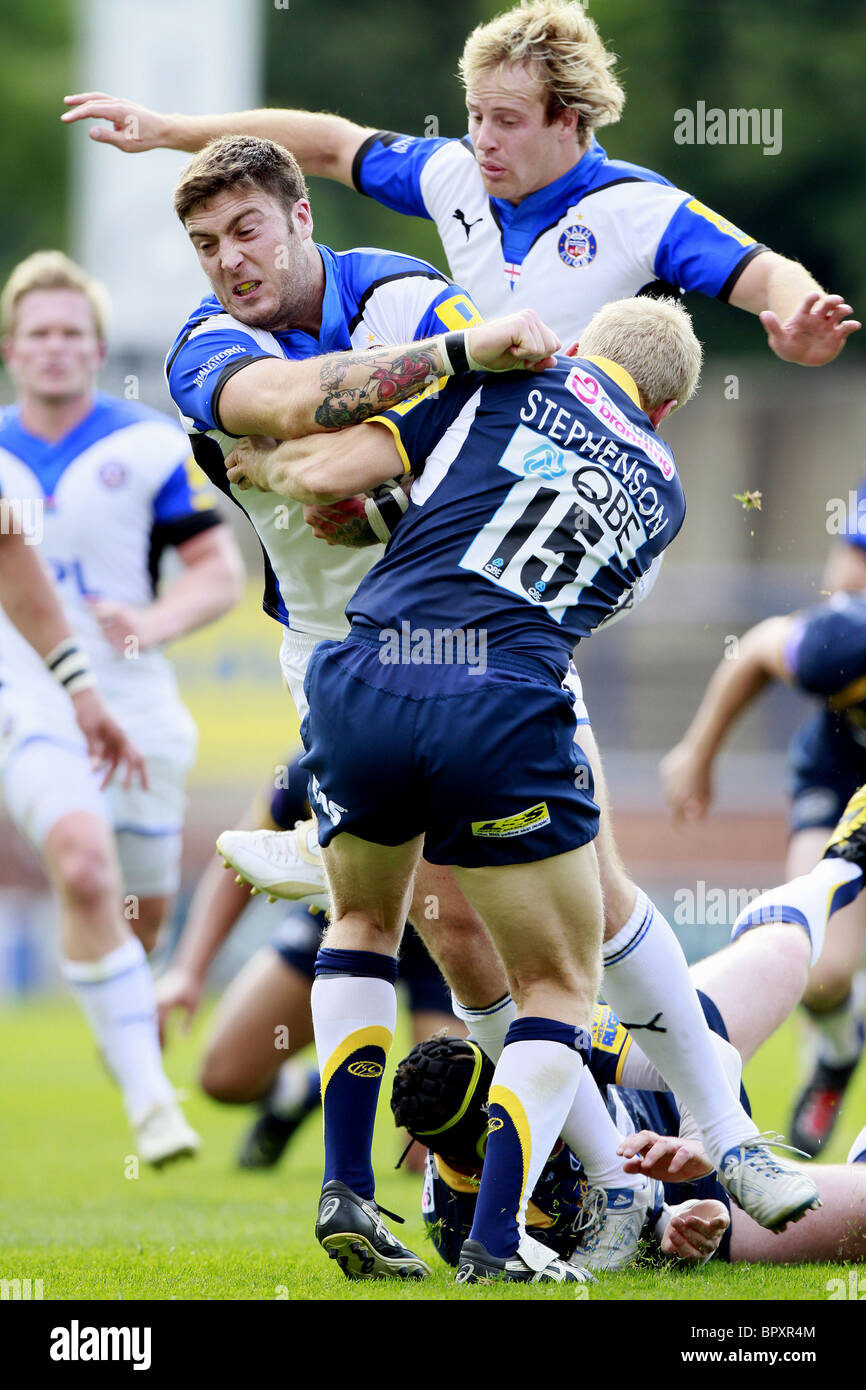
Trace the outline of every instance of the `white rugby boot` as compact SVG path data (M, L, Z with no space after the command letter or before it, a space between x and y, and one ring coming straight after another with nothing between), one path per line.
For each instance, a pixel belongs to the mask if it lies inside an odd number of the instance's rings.
M773 1232L780 1233L791 1223L803 1218L808 1211L821 1205L817 1186L807 1173L777 1159L770 1151L770 1145L778 1145L780 1137L772 1134L759 1134L730 1149L723 1156L717 1168L718 1180L737 1204L760 1225Z
M195 1156L201 1146L201 1139L188 1123L177 1100L173 1098L165 1102L157 1103L133 1124L138 1154L142 1160L158 1168L178 1158Z
M597 1282L588 1270L580 1269L557 1257L555 1251L524 1233L516 1253L507 1259L491 1255L480 1242L470 1239L464 1241L460 1254L456 1279L457 1284L486 1283L498 1279L508 1282L534 1283L547 1282L579 1283L584 1284Z
M259 830L255 831L227 830L219 836L215 845L226 866L235 869L239 880L251 884L253 893L266 893L270 899L310 899L320 906L328 907L327 885L321 853L317 839L316 820L296 822L295 829L288 831Z
M660 1211L664 1203L664 1190L661 1182L649 1178L642 1189L590 1187L583 1200L583 1214L581 1218L581 1239L569 1262L573 1266L590 1270L609 1271L621 1269L633 1263L638 1253L640 1242L647 1221L653 1211Z

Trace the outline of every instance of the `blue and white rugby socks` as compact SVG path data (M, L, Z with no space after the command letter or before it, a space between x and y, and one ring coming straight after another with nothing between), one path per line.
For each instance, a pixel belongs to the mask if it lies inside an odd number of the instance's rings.
M318 951L311 1001L315 1039L321 1077L325 1151L324 1183L336 1179L346 1184L357 1195L368 1200L374 1197L375 1185L371 1156L372 1140L381 1081L396 1026L396 958L374 952L323 948Z
M591 1041L588 1031L558 1021L539 1017L519 1018L510 1026L489 1092L489 1135L470 1239L480 1242L491 1255L506 1259L516 1252L523 1232L527 1202L558 1138L575 1093Z
M163 1069L159 1040L153 981L143 945L132 935L126 942L96 961L63 961L62 969L94 1033L106 1065L120 1088L126 1112L133 1124L139 1123L155 1105L174 1101L174 1090Z
M854 900L863 887L863 873L857 865L841 858L829 857L820 860L811 871L759 896L738 915L732 927L731 940L735 940L746 931L766 924L789 923L802 926L809 937L812 949L811 964L815 964L822 952L827 923L831 915Z
M710 1159L717 1165L728 1150L759 1133L732 1091L715 1048L694 987L689 976L687 962L671 926L639 888L634 910L621 930L603 946L604 971L602 989L606 999L681 1102L688 1107L701 1132Z
M573 1103L562 1128L561 1137L580 1160L590 1186L621 1190L641 1190L647 1181L642 1175L626 1173L623 1167L624 1159L616 1153L622 1137L608 1111L594 1078L587 1067L582 1072ZM452 991L452 1007L454 1014L466 1024L472 1038L495 1064L500 1059L508 1030L517 1017L517 1009L510 993L485 1009L471 1009L461 1004Z

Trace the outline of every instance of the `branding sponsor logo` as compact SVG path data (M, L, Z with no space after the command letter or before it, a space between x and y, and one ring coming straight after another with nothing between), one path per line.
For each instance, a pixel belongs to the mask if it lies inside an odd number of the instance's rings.
M626 442L635 443L660 468L665 478L670 479L674 473L672 460L659 440L625 418L607 395L596 378L577 367L570 375L566 383L568 389Z
M151 1365L151 1351L152 1329L148 1327L113 1326L109 1327L81 1326L78 1320L73 1320L69 1326L57 1326L51 1330L50 1358L55 1361L120 1361L133 1362L133 1370L148 1370Z
M564 263L573 268L581 268L591 263L597 252L597 241L590 229L582 224L572 224L562 233L558 242L558 253Z
M201 387L208 376L228 359L234 356L246 353L249 349L248 345L236 344L213 355L203 363L194 379L195 387Z
M384 1068L382 1064L372 1061L359 1060L350 1064L347 1069L349 1073L360 1078L371 1079L378 1078L383 1074Z
M100 467L98 476L103 485L112 489L120 487L126 483L128 476L128 471L122 462L106 462Z
M498 1117L494 1117L488 1121L488 1134L498 1131L504 1127L504 1121Z
M539 476L547 479L551 479L562 476L566 473L567 467L564 456L561 451L551 445L543 444L528 453L525 457L523 466L526 476Z
M471 828L473 836L485 838L508 838L526 833L551 823L546 802L541 802L514 815L496 820L473 822Z

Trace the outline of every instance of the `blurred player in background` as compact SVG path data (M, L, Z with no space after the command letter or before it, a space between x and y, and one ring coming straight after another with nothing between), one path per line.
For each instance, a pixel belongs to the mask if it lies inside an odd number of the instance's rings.
M866 780L866 595L840 592L827 602L793 615L771 617L751 629L740 639L736 659L723 659L714 673L688 730L662 763L662 780L674 819L703 817L712 802L714 763L731 728L770 682L781 679L822 704L794 737L789 752L791 808L787 871L792 878L809 870L821 853L826 835L855 789ZM813 1073L796 1106L792 1127L793 1143L814 1156L830 1137L842 1097L863 1052L866 980L857 974L866 950L866 902L862 896L835 916L824 953L809 977L804 998L813 1019L819 1024L817 1061ZM851 564L862 564L861 552Z
M230 1104L257 1104L261 1112L244 1140L238 1161L243 1168L268 1168L276 1165L303 1119L320 1105L319 1072L294 1057L313 1040L310 995L317 951L325 924L323 905L290 904L269 945L256 952L229 986L221 1002L201 1067L201 1086L213 1099ZM175 1009L184 1011L187 1026L199 1006L211 961L249 903L250 887L223 874L216 859L198 884L176 952L166 973L157 981L157 1005L162 1033ZM414 1042L423 1041L444 1028L451 1033L461 1030L450 1009L450 996L439 972L412 930L405 938L398 974L407 990ZM308 779L298 759L280 769L280 785L253 804L240 826L286 830L309 816Z
M156 1163L196 1149L199 1141L182 1116L159 1056L153 988L144 952L151 948L179 880L185 778L195 756L196 732L161 646L225 613L240 596L243 574L240 556L207 491L193 476L186 437L170 420L136 403L97 394L94 383L105 356L107 302L100 287L60 252L37 252L14 269L0 299L4 356L18 399L0 418L0 487L41 520L41 549L110 707L148 761L148 786L110 784L103 792L88 766L85 744L67 701L40 661L2 616L2 782L9 814L37 851L60 901L63 970L93 1029L108 1069L118 1082L142 1158ZM154 596L163 551L174 547L184 571L158 598ZM70 659L61 653L54 664L64 673Z
M434 219L453 273L486 316L532 305L567 344L575 344L595 309L609 300L634 294L699 290L760 316L771 348L782 359L811 366L832 361L857 327L840 295L826 295L803 267L773 252L652 170L608 158L594 131L619 119L625 97L594 24L579 4L536 0L482 25L469 36L460 64L469 115L469 135L461 139L421 138L380 131L328 114L270 110L211 116L163 115L100 92L69 97L66 121L93 118L111 123L91 128L92 138L129 152L165 147L195 151L216 136L237 132L264 136L290 147L306 172L336 179L405 214ZM615 844L603 771L586 710L581 704L580 741L589 759L602 818L597 844L604 890L606 982L626 1016L637 1017L647 1005L646 982L658 990L651 1012L663 1004L670 1031L669 1079L685 1090L699 1090L715 1067L696 1002L685 1000L686 972L664 917L627 875ZM475 1032L482 1028L501 1042L513 1013L501 972L479 944L481 928L447 871L422 862L416 881L416 910L432 893L441 903L440 919L430 931L418 909L413 917L456 992L458 1012ZM262 888L290 880L289 849L272 837L232 837L233 863ZM623 950L650 913L653 928Z

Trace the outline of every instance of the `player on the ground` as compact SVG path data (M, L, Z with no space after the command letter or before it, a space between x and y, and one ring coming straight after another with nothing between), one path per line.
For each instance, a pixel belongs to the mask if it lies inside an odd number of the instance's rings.
M326 1162L318 1235L351 1277L423 1274L423 1263L394 1241L376 1213L369 1153L377 1090L393 1028L393 960L424 832L430 862L455 866L458 880L491 931L520 1005L496 1072L500 1104L473 1234L460 1272L465 1280L484 1270L509 1278L570 1277L520 1238L525 1199L574 1102L597 976L601 905L593 840L599 823L589 767L573 736L571 701L559 687L573 645L611 614L680 528L685 507L672 455L654 430L694 390L702 356L687 315L672 302L628 300L601 310L585 333L583 359L557 362L532 389L518 377L450 383L372 421L390 427L285 443L272 449L242 440L229 461L229 477L313 503L334 501L410 468L418 470L407 515L347 608L354 625L344 644L320 643L306 678L310 709L303 731L335 916L318 961L313 1008L324 1095ZM732 1190L771 1228L803 1214L814 1190L772 1159L723 1079L729 1099L697 1097L694 1115ZM652 920L649 910L632 933L638 941ZM469 654L483 638L484 663ZM472 630L453 626L468 611Z
M788 871L795 875L811 867L822 848L827 829L866 775L866 595L839 593L828 601L798 613L770 617L749 630L739 641L736 658L723 660L714 673L688 730L662 762L662 781L675 819L703 817L712 802L714 763L729 732L754 699L774 680L782 680L822 703L793 739L790 750L791 836L788 852ZM864 953L866 905L861 897L835 918L825 949L809 980L809 998L820 1000L825 990L838 1009L824 1012L816 1071L796 1110L793 1137L797 1145L814 1156L830 1135L841 1098L863 1052L863 995L858 1000L855 973Z
M434 219L453 272L486 316L529 304L538 309L566 344L575 344L596 307L611 299L668 286L707 293L760 316L771 349L786 360L815 365L832 360L857 327L840 295L826 295L803 267L776 254L658 174L623 161L608 159L593 132L618 120L624 97L595 26L579 5L540 0L496 18L470 34L461 62L469 115L468 139L419 138L374 130L332 115L291 111L258 111L216 116L166 116L99 92L68 97L67 121L94 118L111 124L91 127L92 138L131 152L163 147L197 150L213 137L234 131L267 136L291 148L306 172L336 179L404 213ZM663 1006L670 1032L656 1043L671 1043L667 1071L679 1090L700 1089L715 1067L696 1001L683 1005L686 970L663 914L629 879L615 846L601 761L584 708L578 734L593 771L596 797L604 812L597 844L604 890L606 985L617 993L618 1006L630 1018ZM413 917L455 991L458 1012L472 1029L502 1039L513 1011L501 973L483 943L482 930L446 870L421 862ZM295 839L231 834L220 842L248 880L273 891L294 887L299 858ZM440 919L431 931L423 919L423 903L433 894L441 903ZM649 913L653 927L631 942Z
M621 1147L629 1166L665 1183L665 1206L649 1211L644 1236L661 1239L661 1252L705 1261L718 1249L720 1259L780 1262L866 1258L866 1128L849 1149L848 1165L813 1169L822 1203L821 1212L778 1236L767 1232L731 1201L702 1148L688 1110L673 1097L632 1036L607 1006L595 1005L589 1064L625 1137ZM719 1043L733 1082L739 1085L742 1067L796 1006L812 963L820 956L828 919L862 887L866 852L866 789L859 790L848 805L820 862L810 873L768 893L741 913L732 929L732 944L697 963L690 971L711 1029L734 1047ZM414 1048L397 1070L391 1100L396 1122L405 1125L422 1144L430 1144L421 1209L435 1247L446 1261L455 1266L472 1224L487 1135L487 1100L493 1066L473 1042L439 1037ZM526 1219L534 1234L561 1258L591 1265L598 1245L600 1194L590 1189L578 1160L566 1146L557 1144L532 1194ZM763 983L758 1007L751 986L756 978Z
M254 954L231 983L222 999L201 1066L200 1085L215 1100L233 1104L257 1104L260 1112L245 1139L238 1159L242 1168L263 1168L275 1166L304 1118L320 1105L319 1073L294 1057L313 1040L310 999L316 956L325 920L321 905L290 904L268 944ZM156 981L157 1005L162 1033L175 1009L184 1010L187 1026L198 1008L212 959L249 903L251 888L223 873L215 859L201 879L192 900L182 934L167 971ZM422 1041L445 1027L451 1032L460 1027L450 1010L450 997L439 972L413 931L406 935L398 975L407 990L414 1040ZM267 798L257 798L240 824L287 830L310 815L307 777L297 759L281 767L279 784Z
M178 882L185 778L195 754L196 731L160 646L224 613L238 598L244 571L236 547L204 488L191 476L188 442L176 425L152 410L96 393L96 377L105 355L106 303L98 286L59 251L30 256L13 271L0 300L4 356L18 399L0 418L0 487L39 522L40 547L109 706L148 760L148 787L112 783L102 792L88 765L85 745L62 690L2 615L2 776L4 796L12 818L38 851L61 904L63 970L93 1029L108 1069L118 1082L142 1158L157 1163L197 1148L199 1141L182 1116L159 1056L153 989L146 957ZM184 571L161 595L153 595L164 547L174 546ZM70 658L57 654L58 669L66 671Z

